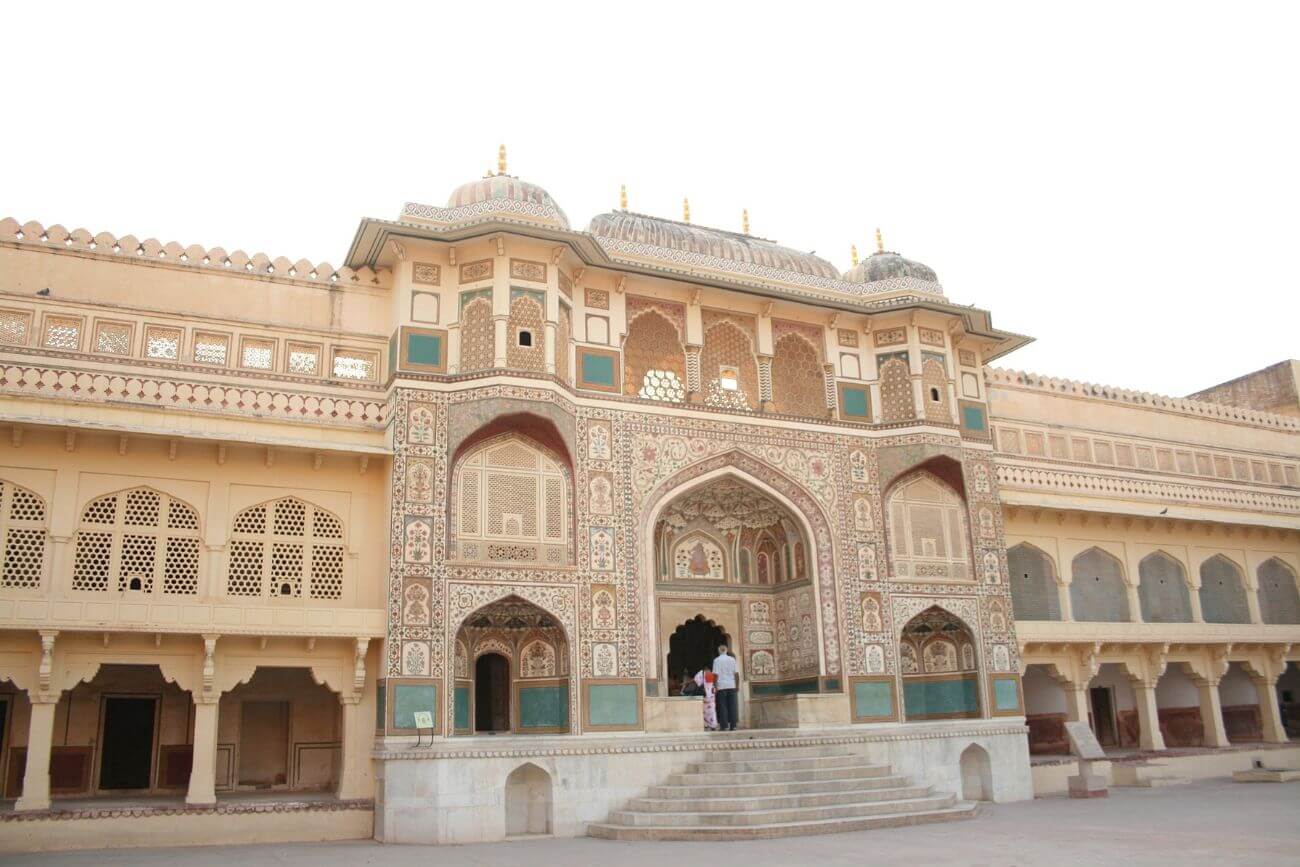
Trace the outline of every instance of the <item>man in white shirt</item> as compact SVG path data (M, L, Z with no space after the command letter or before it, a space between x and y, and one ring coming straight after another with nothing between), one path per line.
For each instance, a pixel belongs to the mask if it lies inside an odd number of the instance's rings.
M718 656L713 662L712 669L716 679L717 697L716 701L719 731L736 730L738 720L737 701L737 688L740 675L736 659L728 653L727 645L719 645Z

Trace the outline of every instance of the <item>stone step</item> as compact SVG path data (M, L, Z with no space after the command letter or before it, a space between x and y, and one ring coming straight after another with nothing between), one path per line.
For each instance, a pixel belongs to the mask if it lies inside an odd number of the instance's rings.
M910 781L904 776L891 774L880 776L863 776L840 779L738 784L731 783L699 785L695 784L659 785L649 787L647 797L654 799L735 798L857 791L903 787ZM698 780L698 775L686 779Z
M668 779L669 785L742 785L754 783L791 782L804 782L890 775L891 769L887 766L849 766L845 767L819 768L769 771L719 772L695 772L671 774Z
M686 797L640 798L630 801L626 809L631 811L654 812L722 812L754 810L799 808L922 797L931 793L931 788L924 786L903 786L871 789L852 789L841 791L820 791L803 794L779 794L743 797L714 797L694 798Z
M930 810L898 812L864 816L741 826L718 826L714 827L657 825L641 826L629 826L606 823L588 825L588 835L601 839L679 841L757 839L866 830L878 828L895 827L970 818L977 813L977 805L970 802L957 802L951 806Z
M739 760L694 762L687 766L687 772L696 773L726 773L759 772L821 768L854 767L880 767L865 756L849 755L815 756L795 758L761 758L757 756Z
M757 757L776 759L839 755L844 756L861 754L852 745L842 744L830 744L787 747L767 747L758 745L747 749L723 749L710 752L705 761L717 762L744 760Z
M1165 764L1155 762L1127 762L1112 764L1112 784L1118 787L1136 787L1149 788L1185 784L1187 779L1173 775Z
M773 824L843 818L891 813L915 812L948 807L956 802L955 795L923 793L918 797L896 798L885 800L858 800L850 803L762 809L711 811L706 812L685 810L677 812L626 810L613 812L608 821L612 824L639 826L695 826L706 827Z

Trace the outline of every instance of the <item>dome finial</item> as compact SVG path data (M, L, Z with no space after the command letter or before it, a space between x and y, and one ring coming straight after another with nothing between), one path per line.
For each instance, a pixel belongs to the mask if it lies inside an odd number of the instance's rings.
M628 211L628 201L626 185L620 185L620 209L624 211Z
M742 209L742 230L743 234L748 235L750 234L750 227L748 209Z
M875 233L877 252L881 253L885 252L881 230L876 227Z
M859 264L859 257L857 249L855 244L851 246L851 263L854 268Z
M505 175L507 170L506 147L504 144L500 144L498 152L498 175Z
M690 224L690 207L688 198L683 198L683 222Z

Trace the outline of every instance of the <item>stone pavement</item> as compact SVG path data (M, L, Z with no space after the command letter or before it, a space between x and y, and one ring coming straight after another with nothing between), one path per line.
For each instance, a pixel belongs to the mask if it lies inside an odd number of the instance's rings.
M653 867L694 862L743 867L802 864L833 865L888 865L908 861L929 865L1167 865L1300 865L1300 784L1239 784L1219 778L1162 790L1112 789L1110 799L1085 801L1051 798L1006 805L987 805L974 821L778 840L709 843L539 839L454 847L383 846L372 842L81 852L0 857L5 865L167 866L226 867L234 860L247 865L273 864L288 867L408 867L532 867L536 864Z

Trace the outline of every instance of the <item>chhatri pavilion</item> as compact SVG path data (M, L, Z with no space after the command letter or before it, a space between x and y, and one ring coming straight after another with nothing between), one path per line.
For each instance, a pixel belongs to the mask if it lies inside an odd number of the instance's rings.
M999 366L1030 338L1003 329L932 268L877 245L847 269L749 232L712 228L618 208L576 228L546 189L507 173L503 147L498 170L454 189L443 206L406 203L394 220L363 218L341 265L0 220L0 436L0 850L351 838L459 844L530 833L644 839L763 837L971 817L979 804L1063 791L1076 771L1066 724L1087 722L1110 761L1094 765L1113 783L1142 779L1146 759L1186 778L1300 761L1300 362L1288 361L1183 399L1053 378ZM702 732L701 703L679 687L726 643L739 662L741 732Z

